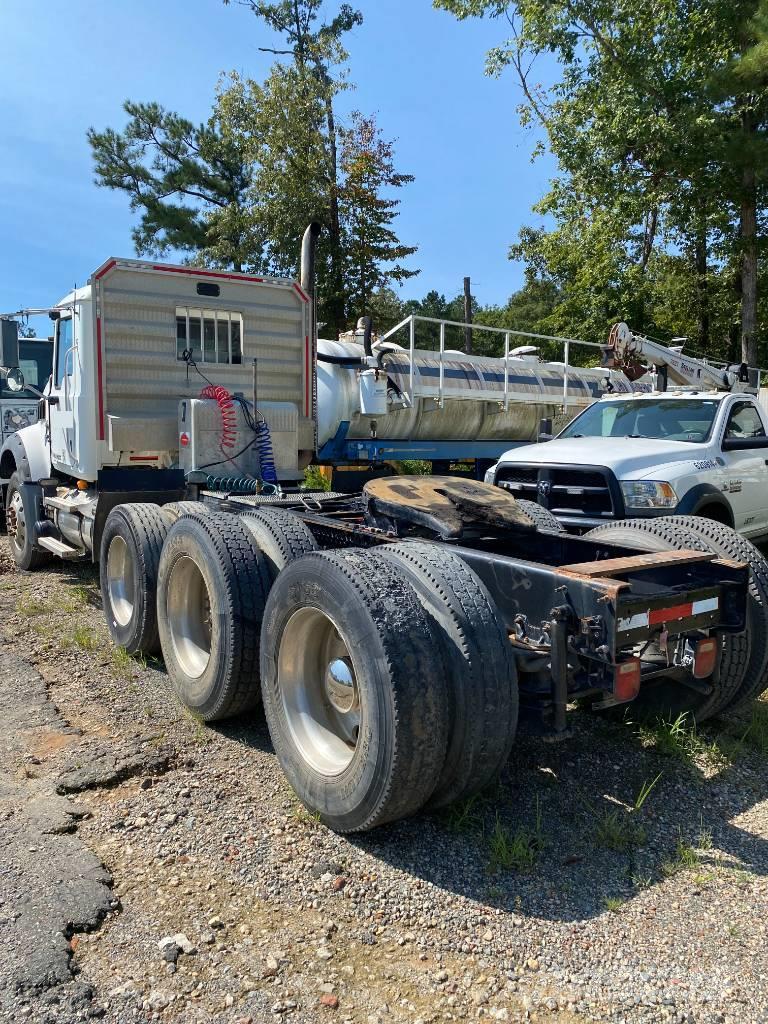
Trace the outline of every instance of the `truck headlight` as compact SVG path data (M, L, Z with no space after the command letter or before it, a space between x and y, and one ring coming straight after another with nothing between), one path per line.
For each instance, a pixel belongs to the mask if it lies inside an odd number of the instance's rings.
M672 486L666 481L642 481L621 481L620 484L626 507L635 509L644 508L673 508L677 506L678 500L676 493Z
M484 482L488 484L495 484L495 477L498 466L498 462L485 471L484 476Z

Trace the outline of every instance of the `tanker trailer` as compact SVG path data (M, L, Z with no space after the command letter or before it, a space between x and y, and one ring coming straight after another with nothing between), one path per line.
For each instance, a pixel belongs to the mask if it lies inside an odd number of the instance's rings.
M550 421L557 431L587 406L607 392L625 393L645 387L631 382L621 371L571 366L566 362L541 361L532 345L510 350L509 337L523 332L498 331L506 336L505 357L493 358L444 349L445 327L462 327L449 321L429 321L440 324L441 349L435 352L415 345L416 324L427 319L413 316L398 327L411 326L411 346L407 348L388 340L393 332L376 342L360 324L357 331L335 341L319 339L317 351L317 461L322 464L376 464L390 460L421 459L436 462L474 460L479 467L511 448L537 440L542 419ZM473 329L490 330L476 324Z

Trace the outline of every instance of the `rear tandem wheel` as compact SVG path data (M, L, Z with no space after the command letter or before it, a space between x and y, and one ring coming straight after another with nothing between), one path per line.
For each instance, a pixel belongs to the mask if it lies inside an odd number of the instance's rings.
M269 596L262 629L261 654L262 695L268 726L280 765L300 800L332 828L341 832L361 831L413 814L425 804L437 786L445 760L448 730L446 682L428 618L408 581L385 559L357 549L310 553L281 571Z
M662 677L646 682L635 699L630 704L620 706L616 711L621 712L629 708L646 717L676 718L683 713L688 713L701 723L725 709L739 691L749 670L751 650L749 633L737 635L723 634L719 678L712 685L712 692L705 694L686 687L672 678ZM688 549L702 551L713 550L682 516L677 522L668 518L626 520L607 523L588 532L584 538L596 541L603 540L640 551L657 552Z

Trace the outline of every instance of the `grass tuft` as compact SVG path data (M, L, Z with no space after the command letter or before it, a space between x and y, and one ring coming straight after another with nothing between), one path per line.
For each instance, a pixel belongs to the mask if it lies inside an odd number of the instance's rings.
M671 877L682 871L698 868L700 862L699 857L694 847L680 837L676 845L674 856L671 860L665 861L662 865L662 871L665 876Z
M606 910L613 913L617 913L626 901L620 897L606 897L603 901Z
M644 828L635 821L632 816L622 809L616 808L606 812L598 818L594 834L595 843L604 848L621 852L642 845L646 842L647 836Z
M638 736L644 746L653 747L662 755L691 764L698 758L702 758L717 766L726 766L732 762L728 753L718 741L706 738L697 730L695 722L688 712L682 712L673 720L658 719L653 725L644 724L639 727Z
M545 845L539 801L537 796L536 807L536 818L534 827L520 826L513 833L503 825L497 813L493 830L488 841L490 860L489 866L491 871L506 870L514 870L520 872L527 872L532 870Z
M76 626L72 633L72 643L76 646L85 651L92 652L98 649L99 645L99 638L93 630L86 626Z

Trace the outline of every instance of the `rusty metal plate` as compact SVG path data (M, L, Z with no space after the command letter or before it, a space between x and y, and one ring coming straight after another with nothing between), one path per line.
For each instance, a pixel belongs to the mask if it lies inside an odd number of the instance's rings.
M486 526L496 529L535 530L535 524L521 509L511 494L493 485L446 476L395 476L369 481L364 487L363 496L372 515L383 515L430 529L444 537L460 537L468 527Z
M670 565L681 565L715 561L716 557L714 553L681 550L646 553L629 556L572 564L560 567L561 572L592 578L617 576L646 568L658 568Z

